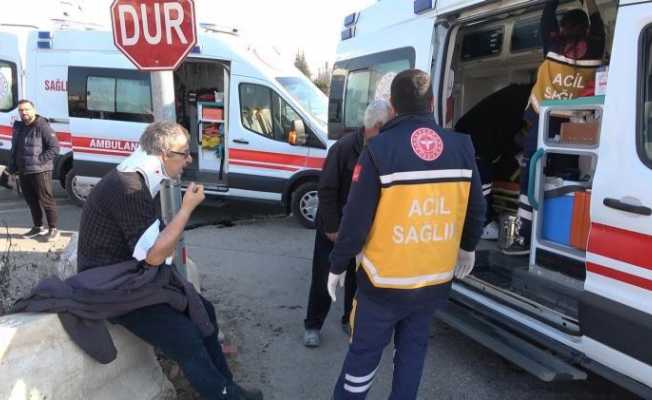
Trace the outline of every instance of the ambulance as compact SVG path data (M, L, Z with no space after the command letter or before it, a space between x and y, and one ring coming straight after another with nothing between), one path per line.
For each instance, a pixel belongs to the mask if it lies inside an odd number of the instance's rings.
M190 131L192 164L182 177L182 188L190 181L203 183L208 195L225 198L248 199L280 203L305 226L313 226L317 205L317 183L328 145L326 130L327 97L299 71L274 51L252 45L235 30L201 23L197 44L174 73L175 100L177 120ZM59 137L61 152L56 162L55 174L73 201L81 204L97 181L135 149L140 135L153 118L150 73L139 71L115 46L112 32L78 24L59 24L55 27L5 23L0 26L0 163L6 165L11 145L11 125L17 117L16 103L21 97L33 100L39 113L48 119Z
M652 398L652 268L652 60L652 1L629 0L596 2L606 27L608 79L596 79L593 96L567 100L550 100L541 104L538 150L531 162L529 196L534 209L533 238L529 256L509 257L499 253L500 242L482 242L478 250L476 266L470 277L454 281L449 306L438 318L545 381L584 380L591 371L645 398ZM379 2L345 18L336 57L329 101L328 136L334 139L361 126L360 110L364 110L385 74L416 67L432 74L435 97L434 117L443 128L453 128L458 120L482 100L511 84L533 84L543 56L539 28L544 2L536 0L408 0ZM550 176L546 166L556 153L577 156L579 168L574 175ZM571 117L554 138L546 136L550 114L564 111ZM505 212L509 213L509 192L518 199L518 184L510 183L501 195ZM561 1L558 12L583 6L579 1ZM514 229L507 222L500 227ZM502 231L501 240L510 232ZM488 118L502 118L499 113Z

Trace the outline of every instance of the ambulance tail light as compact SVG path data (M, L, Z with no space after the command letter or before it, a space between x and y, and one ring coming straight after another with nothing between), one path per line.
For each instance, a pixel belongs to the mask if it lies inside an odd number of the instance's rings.
M52 43L53 37L52 32L48 31L39 31L38 34L37 48L42 49L51 49L52 47Z
M415 0L414 3L414 12L415 14L419 14L430 10L433 9L433 1L431 0Z
M181 250L181 260L184 265L188 264L187 263L187 250L186 246L183 246Z

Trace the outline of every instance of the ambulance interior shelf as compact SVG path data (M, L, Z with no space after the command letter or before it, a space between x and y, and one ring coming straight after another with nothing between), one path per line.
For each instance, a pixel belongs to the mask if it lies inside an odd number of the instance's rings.
M224 105L223 101L217 101L213 102L197 102L198 112L197 111L198 120L198 140L201 147L204 152L209 151L213 151L216 158L218 158L220 163L219 171L220 179L222 178L225 154L224 143L224 130L225 126L224 113Z
M598 155L600 125L604 96L594 96L568 100L544 101L541 108L538 141L538 149L531 159L528 197L533 209L532 255L531 264L541 264L536 258L537 249L578 260L584 260L590 224L590 210L591 188Z

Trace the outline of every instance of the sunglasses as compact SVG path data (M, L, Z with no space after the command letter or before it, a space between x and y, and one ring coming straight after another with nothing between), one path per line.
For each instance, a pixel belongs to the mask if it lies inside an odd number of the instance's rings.
M185 157L183 158L188 158L190 155L190 151L189 149L184 152L181 152L170 150L167 152L175 154Z

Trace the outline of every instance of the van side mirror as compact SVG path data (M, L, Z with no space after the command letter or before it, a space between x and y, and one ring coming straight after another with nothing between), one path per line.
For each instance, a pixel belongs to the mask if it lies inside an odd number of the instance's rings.
M292 145L298 146L302 146L306 144L307 140L307 136L305 130L305 126L303 121L299 119L292 121L292 126L291 130L288 135L288 143Z

